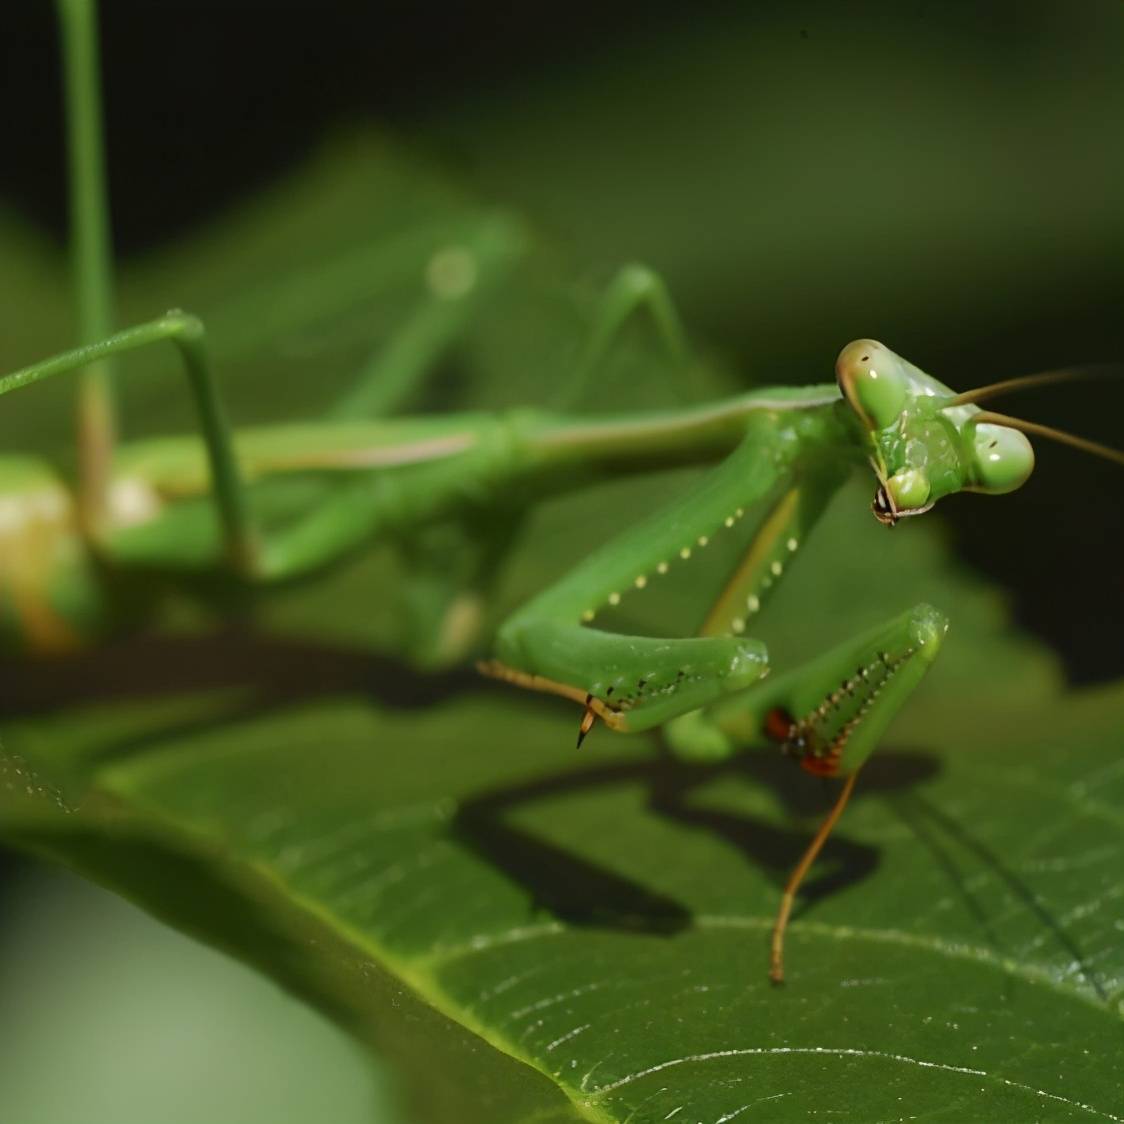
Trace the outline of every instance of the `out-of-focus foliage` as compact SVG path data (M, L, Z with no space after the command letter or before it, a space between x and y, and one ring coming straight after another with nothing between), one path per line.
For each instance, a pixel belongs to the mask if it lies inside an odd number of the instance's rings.
M337 1030L253 972L159 924L126 903L60 870L38 869L5 890L5 926L0 938L0 990L4 998L0 1029L0 1076L7 1117L25 1124L154 1124L197 1124L202 1120L299 1124L325 1117L337 1124L370 1124L384 1100L359 1049Z

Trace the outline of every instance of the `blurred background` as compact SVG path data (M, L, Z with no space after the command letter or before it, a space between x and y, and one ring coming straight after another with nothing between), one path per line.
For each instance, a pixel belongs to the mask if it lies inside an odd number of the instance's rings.
M838 347L855 336L874 335L956 388L1067 364L1124 360L1124 152L1116 135L1124 104L1124 7L1115 1L958 3L660 3L492 5L138 3L106 2L102 18L110 183L117 248L125 260L144 264L301 168L338 129L372 121L481 200L522 214L580 278L605 278L618 264L639 259L664 274L694 337L756 383L826 381ZM336 1065L337 1121L371 1118L369 1076L340 1035L274 989L74 881L9 857L2 886L0 942L0 1087L34 1070L33 1044L73 1032L76 1056L104 1032L108 1002L89 977L135 971L130 1026L163 1026L175 1009L184 1047L153 1052L182 1074L213 1073L202 1046L222 1043L208 1019L183 1020L184 996L212 986L247 1043L277 1032L270 1064L298 1068L307 1049L314 1089ZM1017 498L950 501L938 511L964 562L987 573L1006 590L1019 622L1057 650L1074 685L1110 680L1124 672L1124 522L1119 469L1040 443L1038 473ZM7 0L0 10L4 95L0 207L59 254L65 245L65 176L58 63L51 6L38 0ZM1002 408L1120 446L1124 379L1027 394ZM248 1062L246 1119L302 1119L296 1093L284 1118ZM68 1119L48 1088L38 1109L29 1092L12 1120ZM93 1064L77 1078L85 1096L114 1070ZM29 979L74 982L29 990ZM112 970L97 958L116 950ZM176 995L152 982L175 980Z

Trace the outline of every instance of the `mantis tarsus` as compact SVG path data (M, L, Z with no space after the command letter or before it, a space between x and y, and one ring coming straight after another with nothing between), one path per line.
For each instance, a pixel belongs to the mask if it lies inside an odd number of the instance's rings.
M670 746L681 754L716 758L771 740L813 774L845 779L837 801L786 886L772 939L771 977L783 979L783 937L797 888L848 800L859 769L939 651L947 620L922 604L803 666L771 678L765 646L748 634L832 496L854 467L870 467L877 478L873 514L888 526L959 490L1001 494L1019 488L1033 469L1033 453L1023 431L1058 439L1121 462L1120 453L978 407L990 397L1062 375L1032 376L958 394L873 340L855 340L838 357L834 384L753 391L715 404L674 412L590 419L542 410L392 420L373 416L424 371L470 314L472 297L520 253L520 230L498 218L433 253L424 264L431 298L395 344L360 375L352 392L321 422L234 432L227 421L209 368L203 323L179 310L127 330L111 332L109 243L101 153L93 11L91 0L60 0L68 80L73 218L82 346L0 378L0 395L65 372L79 372L79 485L74 493L46 464L9 457L0 465L0 634L5 644L35 653L89 642L122 622L120 588L131 576L158 572L176 581L213 574L236 591L313 573L376 538L454 521L466 531L466 564L454 569L427 657L431 663L460 660L475 647L477 625L461 594L484 583L510 541L523 507L545 496L615 474L678 464L721 462L686 495L609 543L506 621L482 670L514 684L573 698L582 708L578 744L598 719L618 731L663 727ZM120 354L161 344L178 349L203 435L117 446L109 363ZM623 636L595 626L603 614L725 538L742 557L692 638ZM623 322L646 310L674 361L687 351L677 316L658 277L631 266L610 286L574 382L589 381ZM325 487L318 504L293 511L284 488L289 480L311 476Z

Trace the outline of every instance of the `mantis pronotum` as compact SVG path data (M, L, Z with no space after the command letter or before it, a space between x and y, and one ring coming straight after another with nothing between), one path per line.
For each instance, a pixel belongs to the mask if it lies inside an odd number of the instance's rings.
M388 419L374 417L391 373L386 364L369 364L351 392L322 422L234 432L227 422L210 368L203 323L178 310L124 331L110 331L108 234L101 162L92 6L87 0L59 0L67 54L81 346L0 378L0 395L66 372L81 372L79 484L74 491L45 464L11 456L0 465L0 642L35 653L89 643L123 622L118 597L123 578L155 572L187 582L201 573L224 576L227 587L248 588L310 574L380 537L454 521L465 533L466 564L455 572L444 614L426 650L429 662L457 662L476 647L477 629L458 594L482 585L509 544L520 513L511 508L609 476L669 465L721 461L690 493L623 534L516 613L500 630L485 673L573 699L582 707L578 744L598 719L618 731L662 727L676 752L715 757L767 741L778 743L810 773L845 779L838 801L786 886L773 938L771 977L783 978L783 935L797 887L844 807L859 769L939 651L947 621L938 610L921 605L795 670L771 678L765 647L751 636L757 618L837 488L855 467L872 469L877 481L873 513L885 525L928 511L938 499L961 490L1000 494L1019 488L1034 467L1026 430L1121 461L1120 453L979 408L990 396L1058 376L1034 376L958 394L873 340L855 340L838 357L835 383L754 391L711 405L673 412L591 419L546 411ZM434 354L467 318L475 278L500 273L520 252L520 231L497 220L435 250L424 266L433 299L409 330L426 345L403 348L392 377L403 384L423 378ZM107 361L161 343L179 350L202 436L117 445ZM742 556L693 637L672 639L618 635L599 627L606 613L725 538ZM648 311L671 355L683 356L683 333L661 282L645 270L629 268L610 287L575 379L588 382L621 325L637 310ZM319 503L274 527L264 515L285 479L310 474L331 481Z

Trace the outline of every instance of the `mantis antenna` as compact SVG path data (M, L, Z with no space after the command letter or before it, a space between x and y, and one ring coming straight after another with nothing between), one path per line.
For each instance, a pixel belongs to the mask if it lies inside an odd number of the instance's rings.
M1084 380L1121 374L1121 365L1106 363L1059 369L1015 377L962 392L949 399L948 406L959 406L978 403L1011 392L1047 385Z
M1089 366L1061 369L1007 379L963 392L950 399L946 408L975 404L1007 393L1042 386L1121 374L1120 364L1101 364ZM998 413L984 410L971 419L973 424L993 424L1015 429L1030 435L1049 439L1124 466L1124 453L1107 446L1056 428Z
M971 419L976 424L993 424L1015 429L1030 435L1044 437L1070 446L1090 454L1124 466L1124 453L1107 446L1091 441L1065 431L990 411L981 411Z

